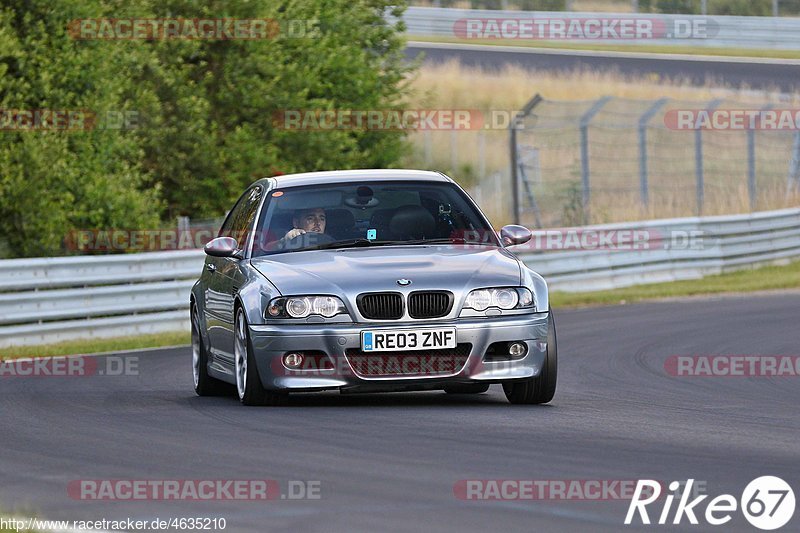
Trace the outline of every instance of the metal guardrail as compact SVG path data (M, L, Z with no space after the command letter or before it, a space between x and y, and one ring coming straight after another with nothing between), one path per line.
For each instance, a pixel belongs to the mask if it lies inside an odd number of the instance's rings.
M200 274L205 253L201 250L192 250L118 255L0 260L0 347L52 343L79 338L117 337L189 329L188 305L190 288Z
M576 292L618 288L646 283L655 283L698 278L751 266L782 261L800 257L800 209L783 210L731 216L698 217L579 227L582 232L602 233L624 230L637 230L651 236L647 244L652 246L639 249L634 248L556 251L549 250L529 252L524 245L513 249L527 265L545 277L551 289ZM696 236L694 245L685 245L690 234Z
M200 274L204 257L202 250L121 255L5 260L0 262L0 348L12 346L43 344L79 338L114 337L189 329L188 305L190 288ZM535 250L528 244L513 249L529 266L544 275L553 290L580 291L608 289L646 283L698 278L735 269L800 257L800 208L731 216L698 217L581 227L576 231L596 233L633 230L660 238L648 240L646 249ZM674 246L671 236L695 234L697 247Z
M409 7L402 16L409 36L440 37L458 37L454 27L457 21L467 19L517 19L524 18L569 20L594 19L647 19L655 22L654 27L659 28L683 28L698 24L708 30L705 37L702 32L695 32L694 36L685 38L607 39L580 39L581 42L615 44L649 44L663 46L729 47L751 49L800 50L800 18L786 18L739 16L670 15L662 14L623 14L584 12L537 12L421 7ZM475 44L479 44L486 39L474 39Z

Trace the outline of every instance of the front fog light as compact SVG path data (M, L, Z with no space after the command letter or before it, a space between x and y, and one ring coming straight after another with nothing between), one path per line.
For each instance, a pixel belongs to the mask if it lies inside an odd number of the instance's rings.
M509 344L509 354L513 357L519 357L525 354L527 350L526 344L519 342L514 342Z
M303 363L304 358L302 354L298 353L289 353L283 356L283 363L287 368L294 369L299 368Z

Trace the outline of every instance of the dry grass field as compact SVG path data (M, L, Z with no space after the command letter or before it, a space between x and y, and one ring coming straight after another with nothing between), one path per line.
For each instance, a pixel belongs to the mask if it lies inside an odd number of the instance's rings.
M679 81L666 82L655 77L632 79L613 72L538 73L516 68L487 72L451 63L422 67L412 83L414 91L412 107L430 109L473 109L513 113L538 92L547 100L567 103L547 104L537 108L539 129L520 132L520 144L538 147L535 188L545 224L563 224L580 222L570 213L581 174L578 128L566 125L552 126L561 115L578 115L595 100L606 95L615 97L593 121L589 149L593 189L588 222L596 223L696 215L698 211L696 202L694 132L668 130L663 127L663 112L650 122L647 142L651 203L644 208L639 199L639 156L636 123L640 112L658 98L670 98L663 111L678 108L701 108L713 99L723 99L722 108L758 108L768 103L784 108L800 106L800 95L789 100L779 94L705 86L697 89ZM510 220L508 195L509 133L504 129L480 131L418 131L409 136L413 147L406 164L413 167L439 169L450 173L475 192L497 224ZM747 185L747 140L745 132L704 132L705 201L702 214L723 214L749 212L750 208ZM787 193L786 182L792 145L792 132L758 132L755 153L758 189L757 210L766 210L800 205L799 196Z

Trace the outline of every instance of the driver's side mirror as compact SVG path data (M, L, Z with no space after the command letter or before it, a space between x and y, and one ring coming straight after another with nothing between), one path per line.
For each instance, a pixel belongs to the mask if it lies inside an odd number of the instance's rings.
M218 237L206 243L204 250L207 255L215 257L226 257L240 259L243 257L241 251L235 238L229 237Z
M501 229L500 236L504 246L512 246L527 243L532 237L532 232L526 227L518 225L506 225Z

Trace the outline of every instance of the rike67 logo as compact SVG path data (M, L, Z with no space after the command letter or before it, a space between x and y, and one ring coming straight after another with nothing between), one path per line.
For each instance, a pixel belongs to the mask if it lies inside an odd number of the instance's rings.
M750 482L744 490L739 501L731 494L722 494L708 501L703 514L700 505L709 495L700 495L690 501L694 479L689 479L681 493L676 492L685 484L674 481L668 485L670 493L663 500L663 506L656 523L660 525L671 524L676 525L681 524L684 517L690 524L699 525L698 514L709 525L717 526L729 523L739 507L748 522L753 526L761 530L776 530L787 524L792 518L795 508L795 495L790 485L780 478L772 476L762 476ZM662 485L656 480L639 480L629 507L624 523L628 525L632 524L637 513L642 524L651 524L651 520L647 507L661 498ZM676 498L678 502L673 514L672 507Z

